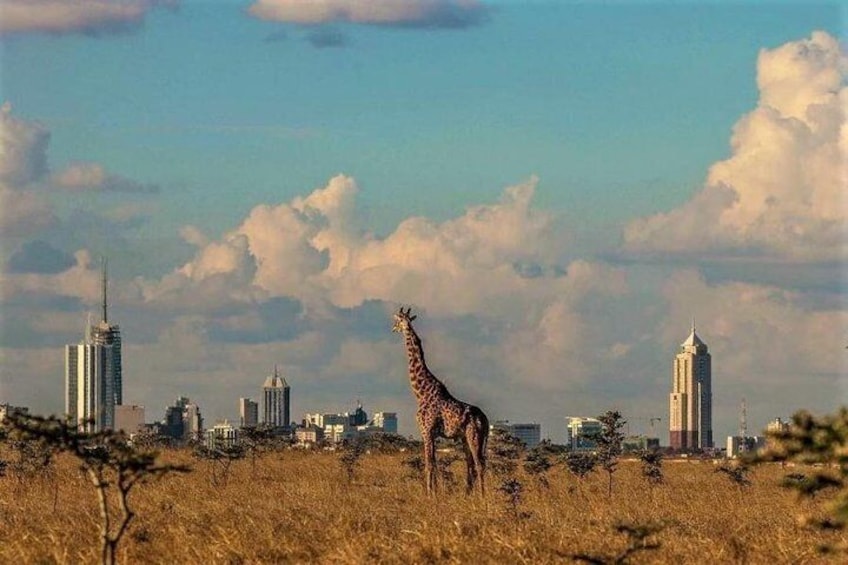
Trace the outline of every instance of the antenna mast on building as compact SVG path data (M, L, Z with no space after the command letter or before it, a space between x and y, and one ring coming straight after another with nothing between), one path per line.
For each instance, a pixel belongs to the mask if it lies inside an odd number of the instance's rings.
M108 323L107 308L107 286L108 282L107 273L107 260L104 256L101 260L102 264L101 290L102 294L102 319L105 325Z
M740 424L739 433L740 437L744 438L748 438L747 421L747 416L746 401L743 396L741 403L740 412Z

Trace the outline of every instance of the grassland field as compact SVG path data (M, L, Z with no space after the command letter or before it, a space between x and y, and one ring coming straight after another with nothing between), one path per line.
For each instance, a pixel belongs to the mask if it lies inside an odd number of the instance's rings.
M606 473L596 471L581 482L560 463L546 473L547 486L519 466L513 478L522 485L519 500L513 500L499 489L506 479L489 473L485 496L464 494L464 466L460 460L451 467L456 486L443 483L438 497L429 497L404 461L411 453L362 455L350 483L337 453L291 450L268 453L254 462L247 458L233 463L224 483L218 467L213 484L213 462L195 460L188 451L167 450L161 454L162 461L192 465L192 473L165 476L136 486L129 499L136 515L118 549L119 563L508 563L569 563L581 555L612 563L635 539L615 528L622 524L656 529L641 542L652 547L630 553L623 563L846 563L846 556L820 553L819 546L845 544L845 533L810 530L800 521L802 515L823 516L827 495L805 501L779 485L786 472L803 472L803 468L786 469L777 464L757 466L750 475L752 485L743 488L731 482L711 461L664 462L665 483L652 487L644 480L639 461L622 461L615 475L613 495L608 497ZM75 460L60 454L51 473L33 477L0 476L0 563L95 563L99 562L98 527L100 519L95 492Z

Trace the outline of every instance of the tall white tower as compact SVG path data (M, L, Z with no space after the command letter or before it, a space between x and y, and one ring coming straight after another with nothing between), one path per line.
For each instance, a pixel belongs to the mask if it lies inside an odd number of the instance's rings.
M693 322L690 335L681 345L680 351L676 356L673 364L672 389L670 396L670 412L669 427L671 448L682 450L703 449L713 447L712 421L711 358L707 346L698 336Z
M94 432L106 429L115 429L115 406L122 403L122 368L120 328L116 325L109 324L107 310L107 287L106 264L104 260L102 278L102 321L95 325L87 324L84 341L78 344L65 346L65 413L85 431Z

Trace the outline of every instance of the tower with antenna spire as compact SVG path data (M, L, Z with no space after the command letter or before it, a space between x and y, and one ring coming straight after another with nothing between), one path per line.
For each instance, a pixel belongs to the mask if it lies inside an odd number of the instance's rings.
M287 382L279 373L277 365L275 363L273 374L266 378L263 385L263 420L265 424L275 428L281 428L290 426L290 388Z
M115 406L122 404L122 358L120 329L118 325L109 323L107 292L108 286L107 263L103 258L101 277L101 321L93 325L89 313L84 339L81 343L65 346L65 413L85 431L99 431L105 429L113 429L115 424Z
M712 420L711 360L707 346L696 333L695 322L693 317L690 335L681 345L673 363L672 388L670 395L670 415L669 422L670 444L673 449L688 451L713 447Z

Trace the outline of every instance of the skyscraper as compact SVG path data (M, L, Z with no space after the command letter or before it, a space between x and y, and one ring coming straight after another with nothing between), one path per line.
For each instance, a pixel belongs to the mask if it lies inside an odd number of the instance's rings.
M285 427L290 425L290 388L285 379L279 376L277 366L275 365L273 375L266 378L263 387L263 407L264 423L274 427Z
M200 440L203 430L203 419L200 408L197 404L192 403L188 397L178 396L175 402L166 408L165 417L161 422L163 435L177 441L187 441Z
M254 427L258 425L258 403L251 400L252 399L241 397L239 401L240 427Z
M65 345L65 413L83 429L90 432L106 429L114 429L115 423L114 407L122 403L122 372L121 339L119 326L108 323L107 294L107 279L106 264L104 260L102 275L102 321L95 325L87 324L84 341L75 345Z
M118 405L122 404L122 366L121 337L119 325L108 323L108 312L107 291L108 287L107 266L105 259L103 260L101 287L102 299L101 305L102 319L98 324L91 326L90 333L90 343L104 347L104 369L109 376L113 386L114 404Z
M680 351L676 356L673 364L672 389L670 396L670 418L669 422L670 444L672 448L682 450L713 448L712 424L711 358L707 345L697 336L693 322L691 334L681 345Z

